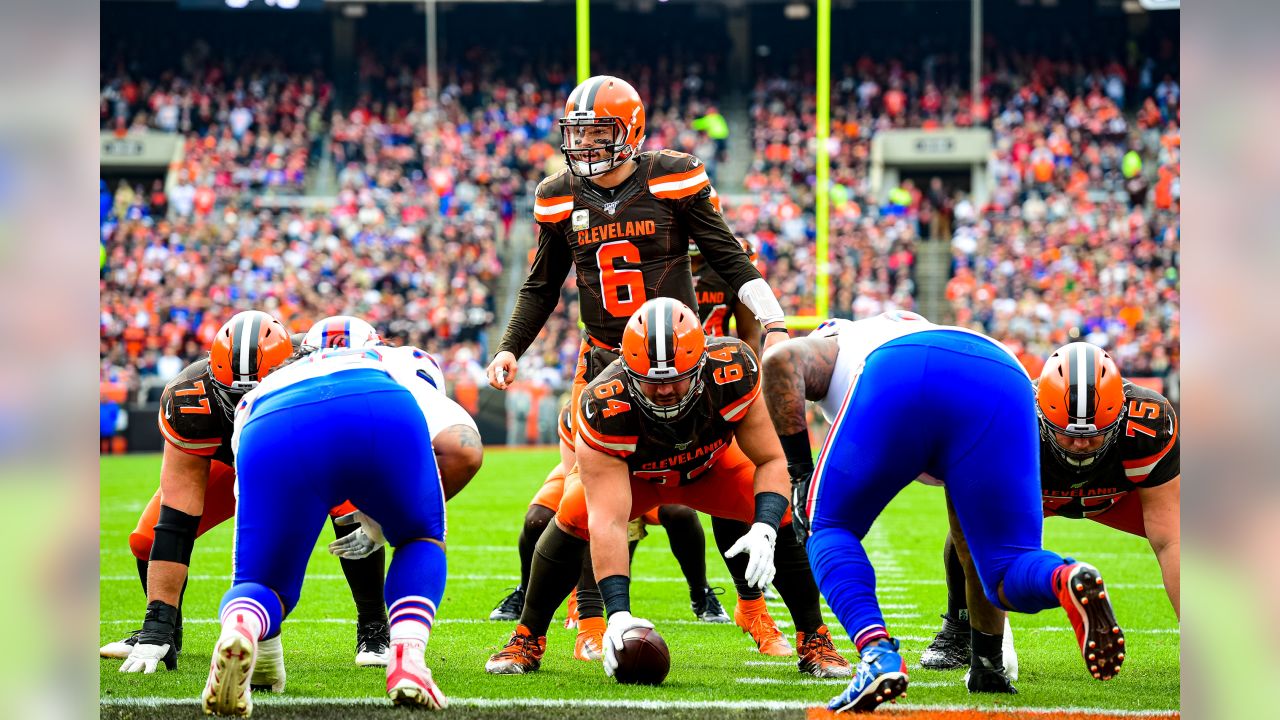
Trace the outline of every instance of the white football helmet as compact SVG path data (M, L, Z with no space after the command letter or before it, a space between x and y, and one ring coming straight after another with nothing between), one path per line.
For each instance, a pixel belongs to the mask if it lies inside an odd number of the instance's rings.
M382 340L373 326L364 320L353 316L340 315L329 317L321 320L311 327L304 337L303 345L321 349L346 347L353 348L362 348L381 344Z

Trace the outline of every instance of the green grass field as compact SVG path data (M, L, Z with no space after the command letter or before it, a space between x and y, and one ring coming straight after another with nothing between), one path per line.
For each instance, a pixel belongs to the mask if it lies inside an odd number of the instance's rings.
M735 626L697 624L690 611L684 583L661 528L654 528L635 556L633 611L654 622L672 650L672 671L661 687L621 686L605 677L599 666L572 659L573 632L553 625L542 671L529 676L487 676L483 661L505 642L513 626L486 620L489 611L517 581L519 569L515 541L528 500L556 459L554 450L490 450L481 474L449 506L449 580L427 656L437 680L454 705L446 715L473 717L651 717L658 713L694 717L805 717L805 709L822 705L845 684L798 674L793 660L763 657ZM1089 714L1162 714L1179 709L1179 637L1176 619L1162 588L1158 567L1146 542L1086 521L1050 520L1046 526L1046 547L1096 563L1107 579L1129 646L1123 673L1106 684L1090 679L1074 646L1074 636L1061 610L1012 617L1021 670L1017 696L970 696L962 685L963 671L935 672L918 668L919 654L931 639L946 603L940 558L946 520L941 490L914 484L893 503L868 537L887 620L912 668L908 700L891 707L943 711L950 709L1037 709L1054 714L1072 709ZM397 712L385 701L383 670L354 667L354 607L337 560L323 551L333 534L326 528L314 552L300 604L283 628L289 687L283 696L255 695L255 718L379 717ZM232 528L228 522L197 542L185 604L185 641L178 671L147 676L119 674L119 660L100 660L102 718L200 717L198 702L216 632L216 608L230 581ZM104 457L101 463L101 641L117 640L139 625L145 605L127 538L158 480L159 456ZM733 591L725 566L716 556L708 525L708 573L713 583ZM839 648L852 659L852 645L827 610ZM770 609L784 631L791 633L788 615L780 603Z

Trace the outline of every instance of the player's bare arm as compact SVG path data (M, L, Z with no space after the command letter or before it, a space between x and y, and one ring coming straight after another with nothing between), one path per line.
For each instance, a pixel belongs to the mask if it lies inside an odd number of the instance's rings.
M819 400L826 396L839 351L836 338L821 338L807 337L789 340L766 350L763 359L764 397L774 426L780 437L807 431L806 400Z
M754 489L756 494L767 492L776 493L785 497L789 492L789 482L787 478L786 459L774 428L769 419L768 412L760 402L753 402L744 419L735 430L735 436L739 446L756 467L754 479Z
M979 577L949 494L947 494L946 501L950 526L950 536L965 572L965 593L971 626L987 634L997 635L1003 632L1006 614L1004 610L996 607L986 598L980 583Z
M576 445L577 459L586 496L589 517L588 526L592 541L590 549L596 576L600 579L612 576L629 576L629 559L627 539L627 527L631 505L630 476L625 460L599 452L580 440Z
M480 437L476 430L466 425L453 425L440 432L432 442L447 500L455 496L466 486L479 470L483 460L483 448Z
M1180 474L1169 481L1153 488L1140 487L1138 491L1143 510L1143 519L1149 542L1158 560L1166 590L1175 613L1180 617Z
M211 462L208 458L188 454L166 442L163 452L160 479L162 504L187 515L198 517L203 513L205 492L209 475ZM181 563L153 559L148 568L148 600L161 600L176 607L187 573L187 566Z

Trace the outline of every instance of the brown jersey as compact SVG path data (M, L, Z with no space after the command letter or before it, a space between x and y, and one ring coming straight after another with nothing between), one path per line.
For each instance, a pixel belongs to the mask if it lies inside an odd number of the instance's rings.
M213 392L213 380L207 357L189 365L165 387L161 397L158 423L163 436L168 443L183 452L219 461L229 465L235 463L231 448L231 438L234 427L233 421Z
M693 270L693 279L699 317L705 334L709 337L730 335L730 323L738 298L728 284L704 262L698 264Z
M691 307L697 306L687 253L690 239L735 292L746 282L761 277L711 200L713 191L701 161L691 155L665 150L639 154L635 172L617 188L603 189L564 170L544 180L537 188L534 211L539 230L538 247L528 278L520 290L513 315L497 349L520 356L532 342L559 301L561 286L572 264L576 269L581 319L596 346L618 347L628 318L648 299L662 296L674 298Z
M621 360L615 361L584 389L578 401L576 426L580 437L593 449L626 460L633 479L675 486L694 482L723 456L733 441L735 430L760 392L760 371L754 352L736 337L708 338L707 345L708 358L702 370L703 393L684 416L674 423L660 423L643 414L625 378L625 370Z
M1109 448L1089 466L1081 471L1059 458L1050 445L1055 440L1042 432L1041 442L1041 477L1044 508L1056 515L1078 519L1096 515L1109 509L1126 494L1142 487L1154 487L1168 482L1180 475L1180 453L1178 441L1178 420L1170 403L1158 392L1125 381L1126 412L1117 438Z

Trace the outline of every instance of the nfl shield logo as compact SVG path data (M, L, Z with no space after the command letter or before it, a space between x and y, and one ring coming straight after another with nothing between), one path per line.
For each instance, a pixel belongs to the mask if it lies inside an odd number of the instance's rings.
M611 201L613 202L606 203L603 207L604 212L612 216L615 214L618 205L618 201Z

